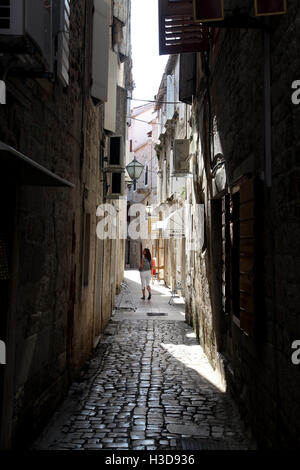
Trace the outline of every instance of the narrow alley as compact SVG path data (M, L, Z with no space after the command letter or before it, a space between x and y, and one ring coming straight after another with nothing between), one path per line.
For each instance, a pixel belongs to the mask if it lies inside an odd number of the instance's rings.
M183 298L175 298L175 305L169 305L170 291L155 280L152 290L153 296L150 301L137 300L137 311L126 309L130 304L122 302L108 326L94 356L86 365L78 381L72 386L68 397L57 412L33 448L39 449L63 450L72 449L125 449L146 450L169 449L249 449L249 442L246 438L233 403L226 393L198 343L192 328L185 323ZM125 272L125 279L136 301L140 296L139 272L132 270Z
M69 450L103 450L94 454L98 460L123 449L130 456L207 450L243 450L242 455L259 455L259 451L300 449L300 26L300 0L0 0L0 303L0 451L59 450L71 457Z

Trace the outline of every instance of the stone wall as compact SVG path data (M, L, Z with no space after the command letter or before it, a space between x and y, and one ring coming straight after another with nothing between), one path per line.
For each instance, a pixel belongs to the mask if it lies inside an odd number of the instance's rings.
M7 105L0 108L0 140L12 146L53 172L74 184L74 188L18 186L15 220L11 296L7 342L9 351L5 373L3 428L6 433L2 440L4 446L26 446L53 411L89 355L97 338L109 320L114 305L116 270L113 241L100 242L96 236L96 208L103 200L102 176L100 172L100 143L103 136L103 106L94 106L90 96L90 75L89 48L92 31L92 3L79 0L71 5L70 60L70 84L65 89L58 80L20 78L8 79ZM87 19L87 26L85 30L85 15Z
M202 148L199 153L199 162L202 157L208 180L201 185L205 195L207 248L202 254L197 254L191 261L194 272L194 280L187 293L187 319L193 324L201 343L214 366L223 368L228 387L235 398L245 422L252 430L259 446L274 447L288 447L299 444L300 427L299 388L300 369L291 362L291 344L300 334L297 294L300 288L299 263L299 203L299 123L300 109L291 103L291 83L299 77L299 39L296 31L300 16L300 6L289 2L287 15L271 19L271 87L272 109L272 188L267 188L264 176L264 46L262 30L221 30L219 34L210 59L210 88L212 116L219 131L222 153L226 161L227 184L232 187L236 179L244 174L257 177L261 183L262 191L258 202L262 213L262 221L259 233L261 256L259 261L263 278L260 301L255 310L256 334L253 338L244 333L237 323L223 317L221 299L221 273L222 259L220 253L221 233L220 229L221 213L220 200L210 201L212 195L210 169L207 147L199 117L205 81L201 73L198 77L198 97L194 106L193 118L198 122L198 132L202 140ZM230 344L225 340L230 331Z

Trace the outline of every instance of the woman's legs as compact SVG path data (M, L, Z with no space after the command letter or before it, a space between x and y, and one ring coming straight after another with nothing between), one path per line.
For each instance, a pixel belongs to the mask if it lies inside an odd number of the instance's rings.
M151 279L151 271L149 271L149 274L147 271L146 280L146 284L149 296L148 294L148 300L152 299L151 298L151 289L150 285Z
M152 299L151 298L151 289L150 285L151 279L151 271L148 272L140 272L142 288L143 298L142 296L143 301L145 298L146 288L147 286L148 294L148 300Z
M142 299L145 300L145 291L146 283L145 276L144 272L140 272L141 283L142 291L143 296Z
M151 298L151 288L149 284L147 287L147 289L149 294L148 299L149 301Z

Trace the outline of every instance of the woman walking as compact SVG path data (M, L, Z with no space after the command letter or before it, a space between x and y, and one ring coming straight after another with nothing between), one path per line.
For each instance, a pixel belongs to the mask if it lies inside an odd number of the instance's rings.
M139 268L141 280L143 297L141 298L145 301L145 297L146 287L147 289L149 294L148 296L148 300L152 299L151 298L151 289L150 285L151 275L151 271L152 259L150 251L147 247L143 251L143 255L141 264Z

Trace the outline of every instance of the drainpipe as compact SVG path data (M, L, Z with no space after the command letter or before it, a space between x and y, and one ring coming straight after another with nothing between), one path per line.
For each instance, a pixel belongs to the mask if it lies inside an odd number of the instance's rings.
M270 31L267 27L263 32L264 38L264 120L265 142L265 160L264 164L265 180L266 187L271 187L272 183L272 133L271 110L271 66L270 43Z

